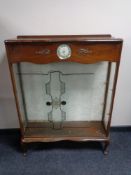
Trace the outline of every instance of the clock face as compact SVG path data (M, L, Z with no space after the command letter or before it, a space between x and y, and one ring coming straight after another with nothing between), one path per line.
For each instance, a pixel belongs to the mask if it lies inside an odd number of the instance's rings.
M70 46L69 46L66 44L60 44L62 45L58 46L57 51L57 56L61 59L66 59L70 57L71 55L71 50Z

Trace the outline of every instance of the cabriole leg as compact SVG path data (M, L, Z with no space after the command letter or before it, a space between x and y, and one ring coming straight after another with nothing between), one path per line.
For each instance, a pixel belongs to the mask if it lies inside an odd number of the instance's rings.
M109 151L109 146L110 142L108 141L106 141L105 140L103 149L104 155L107 155Z
M25 157L27 153L27 144L25 142L21 142L21 148L24 155Z

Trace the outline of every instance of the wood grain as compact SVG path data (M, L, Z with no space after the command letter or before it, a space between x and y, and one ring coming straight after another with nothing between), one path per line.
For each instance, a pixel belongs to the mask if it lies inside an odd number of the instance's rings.
M102 61L118 62L120 59L120 57L121 43L104 43L92 42L94 43L86 42L73 43L71 42L64 42L64 44L68 44L70 47L72 51L71 57L65 60L61 60L57 55L57 49L60 44L61 43L45 43L39 42L41 43L26 43L12 44L10 43L6 44L9 53L9 57L8 58L10 63L26 62L30 62L38 64L45 64L53 62L76 62L85 64L89 64ZM84 54L80 53L80 49L85 49L89 51L87 54ZM51 52L48 54L42 54L43 49L49 50ZM37 53L42 53L40 54Z
M44 123L32 123L28 125L31 126L26 128L24 140L28 142L36 141L43 142L55 141L66 140L80 141L99 140L108 140L108 137L107 139L106 135L103 124L99 121L91 122L84 121L86 122L65 122L64 127L61 129L52 129L51 127L47 127L46 122L44 127L43 128ZM75 126L77 127L74 127Z

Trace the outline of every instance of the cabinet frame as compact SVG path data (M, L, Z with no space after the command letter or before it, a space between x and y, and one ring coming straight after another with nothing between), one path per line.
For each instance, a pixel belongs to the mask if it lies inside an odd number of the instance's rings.
M57 36L18 36L17 39L6 40L5 43L8 61L9 68L11 77L15 100L18 117L20 126L21 136L21 144L25 153L26 143L35 142L48 142L64 140L79 141L98 141L104 143L104 154L108 154L108 148L110 140L110 129L114 100L117 81L120 62L121 53L123 40L114 38L110 35L64 35ZM48 123L43 124L39 123L30 123L25 127L22 119L17 92L14 73L13 70L13 63L29 62L37 64L45 64L53 62L76 62L84 64L91 64L96 63L103 61L108 61L107 85L106 86L104 98L104 106L102 118L102 121L98 122L74 122L76 123L68 122L65 123L65 129L56 133L58 134L53 133L52 132L48 124ZM108 123L106 129L105 126L104 121L108 90L111 71L111 63L115 61L116 65L111 100L109 114L109 118ZM64 60L60 60L55 53L57 46L64 43L70 45L73 50L73 55L70 59ZM80 48L90 48L96 51L95 55L91 54L77 56L77 50ZM33 53L36 52L35 48L40 49L43 47L42 46L49 46L52 52L51 58L48 54L42 52L41 51L39 55ZM63 134L64 132L67 133L69 127L72 131L72 129L76 124L77 128L73 128L73 131L77 134L71 135ZM42 134L44 128L47 128L47 132L52 134L46 135ZM81 134L77 136L78 129ZM41 128L37 127L38 124ZM85 135L86 131L88 135ZM83 134L84 132L84 136L81 135Z

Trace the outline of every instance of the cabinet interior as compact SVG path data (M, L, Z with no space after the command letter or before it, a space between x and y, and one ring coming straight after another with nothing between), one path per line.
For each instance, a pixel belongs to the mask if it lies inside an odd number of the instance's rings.
M103 131L106 130L109 119L110 106L111 102L112 93L116 63L102 62L97 63L93 64L85 64L62 62L58 63L42 64L37 64L24 62L22 63L13 64L13 70L15 78L16 87L21 115L24 125L25 129L29 128L32 133L31 128L39 128L37 129L46 128L44 131L45 134L48 127L49 132L53 133L55 129L63 130L64 134L68 134L68 130L64 132L65 128L82 128L92 126L99 126L99 131L101 127L103 127Z

